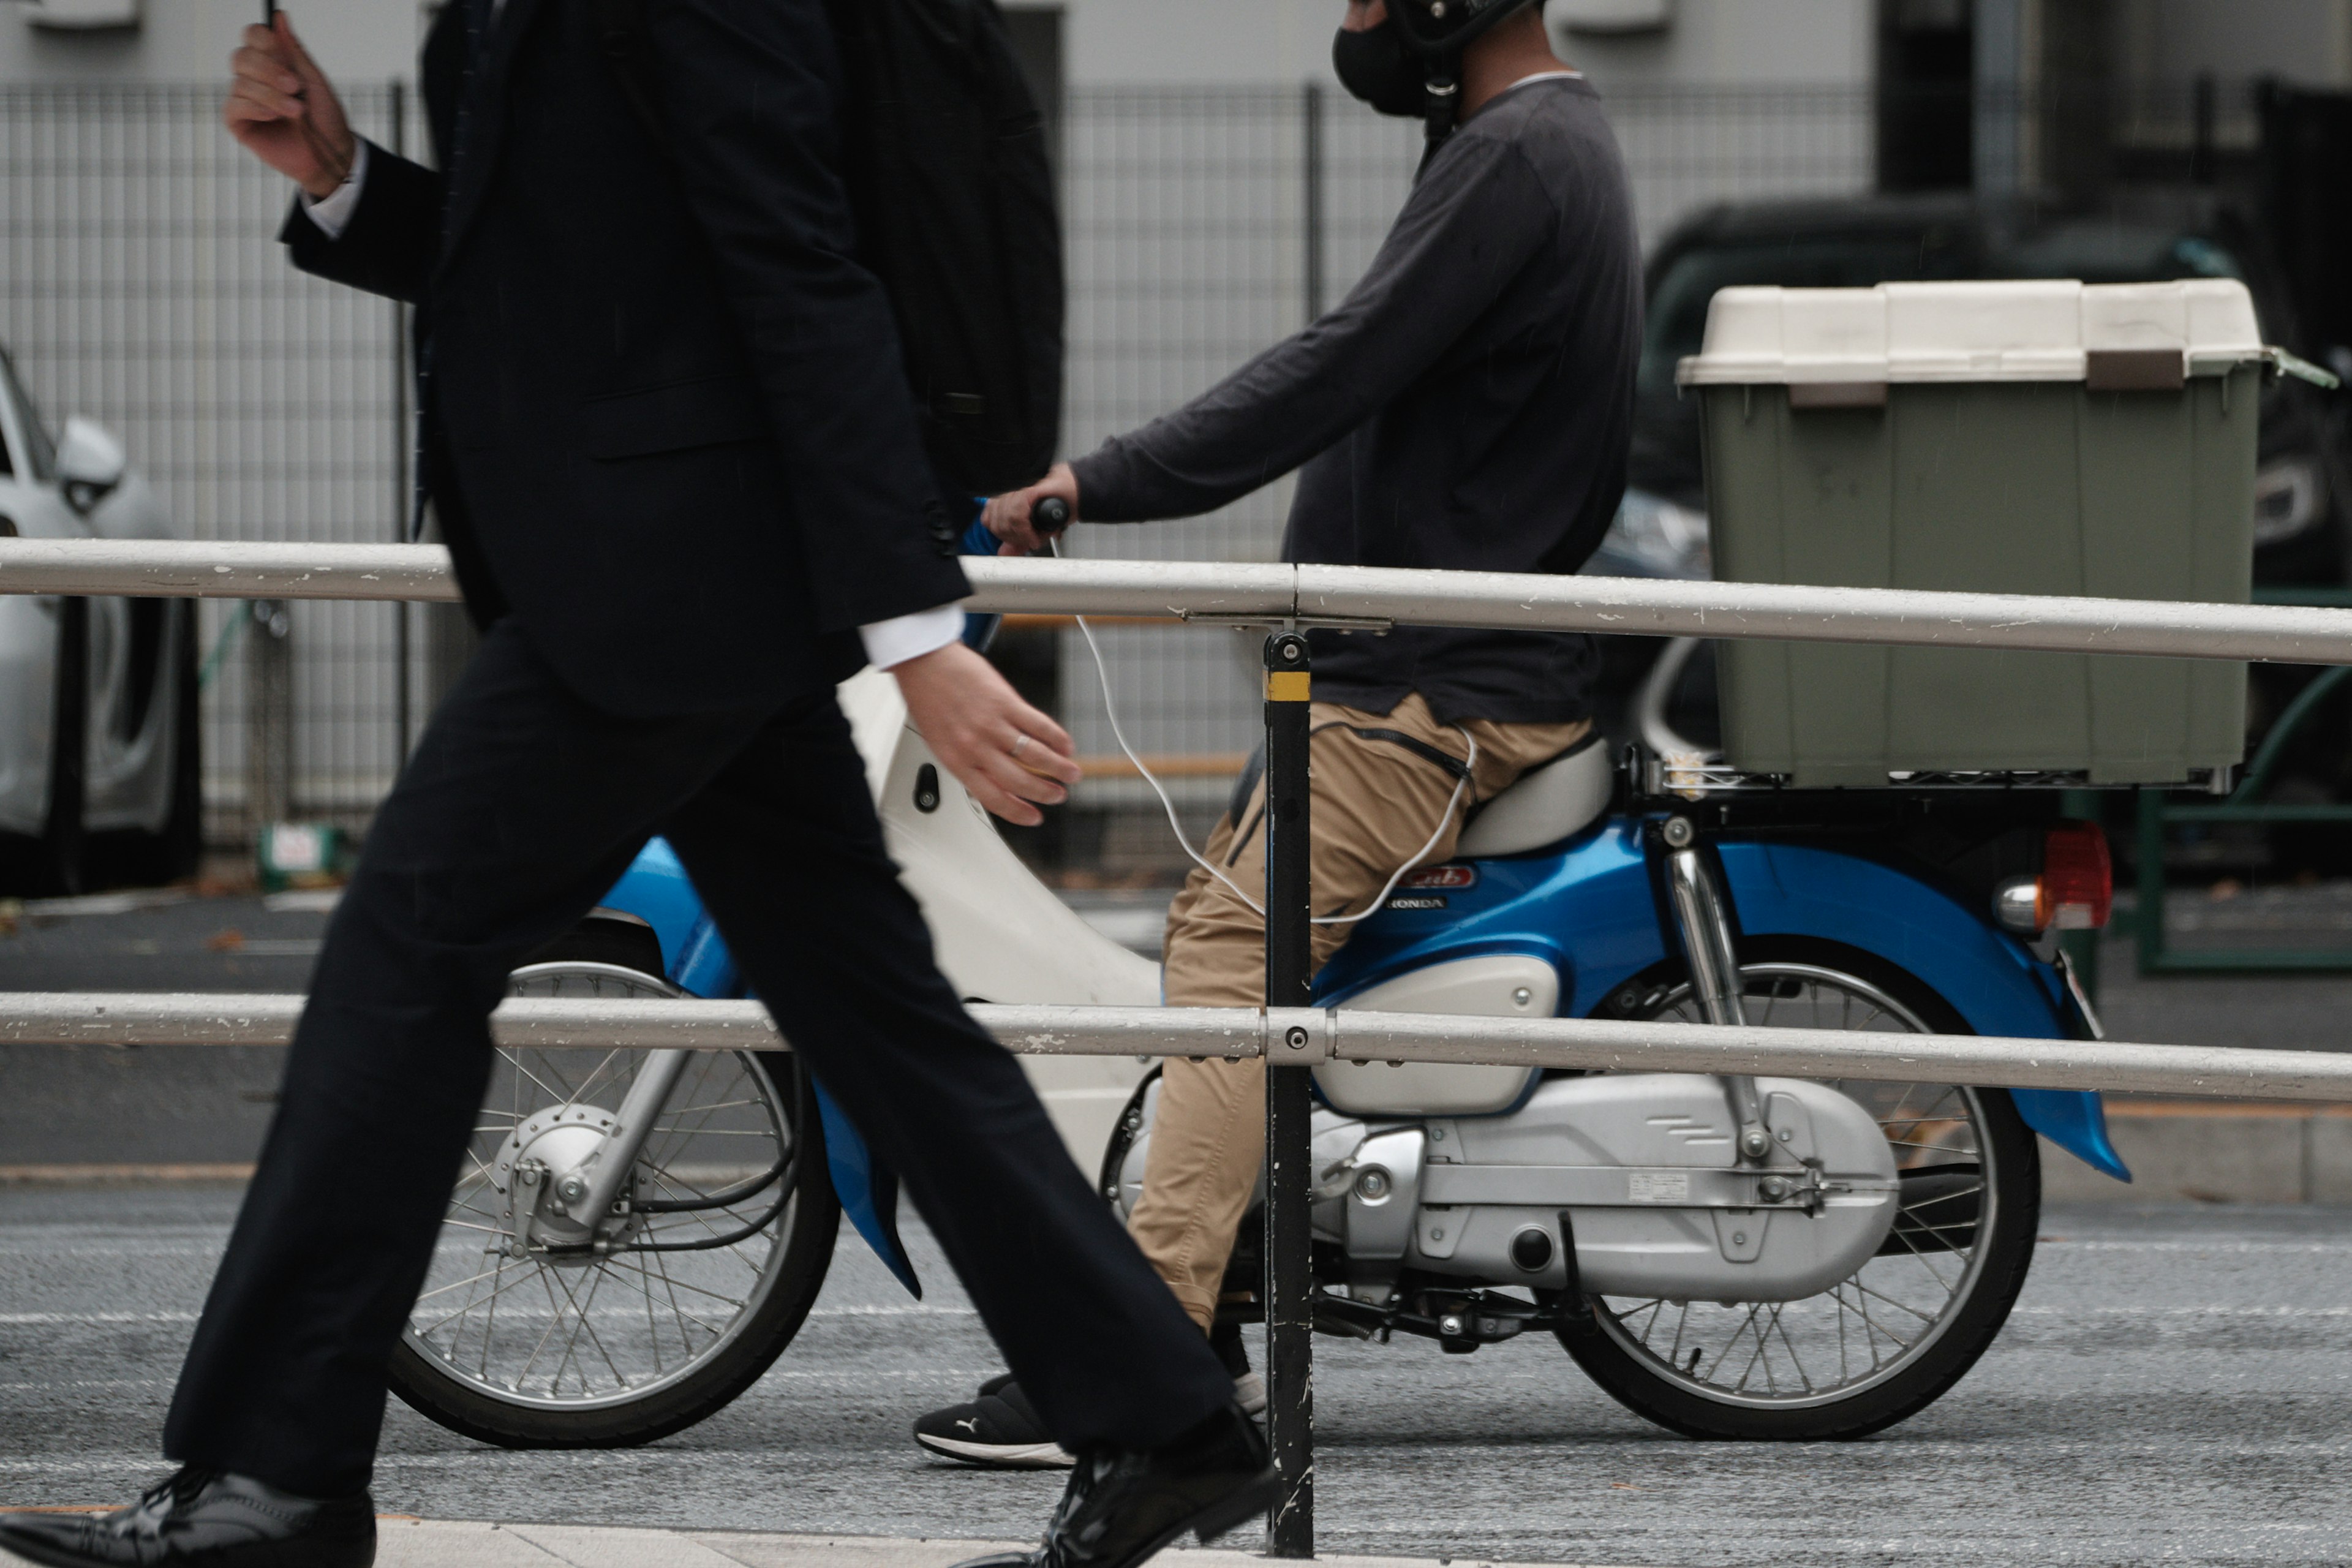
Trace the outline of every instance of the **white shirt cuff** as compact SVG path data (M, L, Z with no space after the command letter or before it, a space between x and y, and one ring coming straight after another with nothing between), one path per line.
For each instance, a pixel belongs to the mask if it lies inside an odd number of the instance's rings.
M860 635L868 661L876 668L884 670L929 653L961 638L964 628L964 613L959 604L948 604L936 608L859 626Z
M352 163L343 180L328 196L314 200L305 194L300 197L309 218L331 240L339 239L350 222L359 202L368 165L369 144L363 139L356 140Z

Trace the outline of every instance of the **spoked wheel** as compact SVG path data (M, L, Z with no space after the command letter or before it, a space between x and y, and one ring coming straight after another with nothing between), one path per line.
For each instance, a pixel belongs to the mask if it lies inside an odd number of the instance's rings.
M663 1107L614 1211L589 1232L553 1212L541 1193L594 1146L653 1052L501 1048L429 1273L391 1368L392 1391L427 1416L467 1436L512 1447L625 1447L679 1431L726 1405L761 1374L796 1333L820 1289L833 1252L840 1211L826 1174L821 1125L806 1075L790 1052L695 1052ZM593 942L514 973L513 995L637 998L677 996L661 978L604 959L610 949Z
M1992 1342L2022 1286L2034 1247L2040 1194L2037 1146L2005 1091L1948 1085L1837 1080L1833 1086L1874 1112L1892 1146L1903 1189L1897 1221L1876 1256L1828 1292L1796 1302L1680 1301L1611 1297L1596 1299L1593 1330L1561 1332L1561 1342L1586 1373L1628 1408L1671 1429L1696 1437L1791 1440L1860 1437L1908 1417L1949 1390ZM1969 1033L1957 1011L1915 978L1857 951L1822 942L1759 940L1743 944L1744 1008L1750 1025L1910 1032ZM1621 991L1611 1012L1617 1016L1704 1022L1685 981Z

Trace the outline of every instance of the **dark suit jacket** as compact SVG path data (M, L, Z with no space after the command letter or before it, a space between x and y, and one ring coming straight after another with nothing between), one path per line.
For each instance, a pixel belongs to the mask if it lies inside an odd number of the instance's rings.
M448 5L426 42L422 76L440 173L373 147L359 204L340 238L330 241L297 204L281 237L302 269L415 303L424 387L425 473L477 620L510 611L568 684L619 713L671 713L780 702L842 678L863 663L856 626L943 604L969 592L918 430L889 306L878 281L857 261L840 167L841 75L823 0L671 0L648 9L649 72L667 133L659 139L634 114L582 0L511 0L468 82L460 4Z

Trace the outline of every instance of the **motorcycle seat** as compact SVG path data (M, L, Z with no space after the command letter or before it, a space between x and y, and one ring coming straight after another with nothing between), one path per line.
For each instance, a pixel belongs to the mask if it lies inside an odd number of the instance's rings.
M1454 855L1463 858L1507 856L1541 848L1574 835L1606 813L1614 794L1614 771L1604 738L1597 729L1569 751L1528 772L1475 812L1462 834Z

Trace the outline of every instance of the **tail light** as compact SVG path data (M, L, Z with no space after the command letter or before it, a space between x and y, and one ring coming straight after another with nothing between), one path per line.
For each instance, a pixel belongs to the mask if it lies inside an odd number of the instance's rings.
M2001 927L2030 937L2053 928L2060 930L2095 929L2109 923L2113 895L2112 869L2105 833L2095 824L2070 821L2050 830L2044 840L2042 871L2036 877L2018 876L2000 883L1994 892L1994 912Z
M2045 838L2042 869L2037 882L2036 914L2042 929L2076 930L2102 928L2109 922L2113 901L2113 869L2105 833L2095 823L2068 822L2053 828Z

